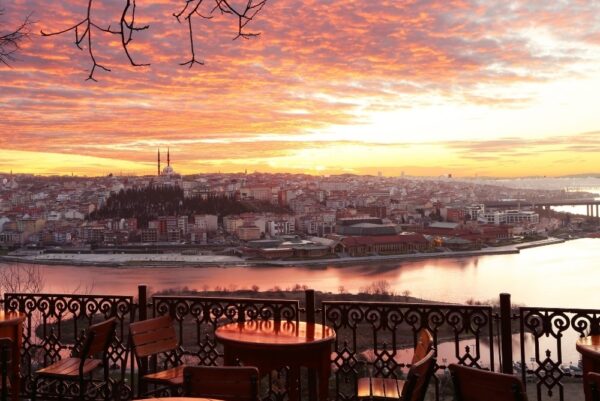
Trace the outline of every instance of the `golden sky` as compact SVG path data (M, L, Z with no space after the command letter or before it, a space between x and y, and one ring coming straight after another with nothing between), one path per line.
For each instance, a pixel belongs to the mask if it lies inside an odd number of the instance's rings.
M248 26L248 31L262 33L257 38L234 40L237 21L229 16L216 14L212 20L195 19L194 34L197 56L206 63L189 69L178 64L189 60L188 30L172 16L182 2L163 0L138 0L137 21L151 27L135 35L130 50L137 62L151 63L150 67L130 67L117 37L92 29L96 59L113 71L95 71L97 82L85 81L92 64L87 54L73 45L74 33L51 37L33 36L10 68L0 66L0 171L92 175L109 173L154 174L157 147L170 148L174 167L180 173L243 171L284 171L320 174L345 172L424 175L487 176L561 175L600 172L600 1L368 0L271 0ZM6 12L0 19L0 34L33 10L34 32L61 30L85 18L86 1L43 2L39 0L0 1ZM92 17L99 26L117 26L122 0L95 1ZM247 0L233 0L238 7Z

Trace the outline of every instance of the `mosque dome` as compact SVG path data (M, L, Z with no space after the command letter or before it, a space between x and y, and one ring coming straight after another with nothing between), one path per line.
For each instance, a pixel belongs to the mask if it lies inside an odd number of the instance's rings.
M162 172L162 175L173 175L175 173L173 168L169 165L165 166Z

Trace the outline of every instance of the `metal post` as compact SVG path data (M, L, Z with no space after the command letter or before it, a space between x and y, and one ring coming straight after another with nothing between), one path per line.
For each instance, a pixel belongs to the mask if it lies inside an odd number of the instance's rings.
M306 311L306 322L310 323L314 323L316 322L315 311L315 293L313 289L307 289L306 291L305 289Z
M315 293L313 289L306 289L305 292L305 298L306 322L310 324L316 323L315 310ZM308 369L308 393L310 401L315 401L317 398L317 377L315 369Z
M500 293L500 314L501 336L501 348L502 364L501 369L502 373L513 374L512 339L511 314L511 296L507 293Z
M147 320L147 285L141 283L138 287L138 317L139 321ZM148 372L148 357L144 357L139 359L138 374L137 380L138 386L138 397L140 397L147 392L147 384L140 379Z
M138 285L138 320L142 321L143 320L147 320L147 285L143 284L139 284L141 285Z

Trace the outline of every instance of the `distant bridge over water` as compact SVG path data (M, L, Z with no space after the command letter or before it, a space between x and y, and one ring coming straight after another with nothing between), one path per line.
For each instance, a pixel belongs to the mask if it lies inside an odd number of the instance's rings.
M600 217L600 200L592 198L586 198L584 199L562 199L543 201L516 200L504 201L492 201L484 202L485 208L511 209L523 207L543 208L547 209L553 206L586 206L587 216L596 217Z

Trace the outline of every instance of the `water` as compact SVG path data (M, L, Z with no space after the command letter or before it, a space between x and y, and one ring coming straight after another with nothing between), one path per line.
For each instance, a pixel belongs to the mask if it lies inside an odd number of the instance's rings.
M598 283L600 279L600 239L580 239L559 244L523 250L520 254L498 255L448 259L436 259L406 262L392 262L343 266L305 267L180 267L122 267L118 268L39 265L44 281L44 292L80 292L122 295L135 295L138 283L147 284L152 291L187 287L199 290L221 288L235 289L250 288L255 285L263 291L277 287L282 289L291 288L298 284L322 291L338 293L342 286L346 292L356 292L376 281L385 280L397 294L408 290L412 296L439 301L464 302L470 299L485 301L497 301L499 292L511 293L513 302L530 306L571 307L595 307L598 302Z
M179 268L131 267L117 268L97 267L55 266L39 265L44 281L44 292L89 293L119 295L135 295L138 283L148 284L151 292L186 287L199 290L221 288L237 289L258 286L262 291L277 287L282 289L291 288L298 284L322 291L338 293L342 285L347 292L357 292L374 282L385 280L397 294L408 290L411 295L431 300L462 303L470 299L497 302L499 292L511 293L513 303L531 306L574 308L598 308L598 283L600 279L600 239L580 239L559 244L523 250L520 254L499 255L462 258L319 267L183 267ZM563 363L576 365L579 358L574 346L578 334L570 329L563 338ZM439 358L454 361L454 343L439 344ZM482 364L489 365L489 344L482 344ZM542 341L542 349L551 349L556 356L556 347L551 337ZM526 363L533 355L532 340L526 336ZM519 338L517 334L514 339L514 360L520 360ZM460 349L467 345L473 347L473 340L463 340Z
M577 215L583 215L583 216L587 215L587 209L585 205L577 205L575 206L559 206L551 207L554 211L569 213ZM600 187L583 187L576 189L581 191L590 192L599 195L595 199L600 201ZM594 215L596 212L594 206Z

